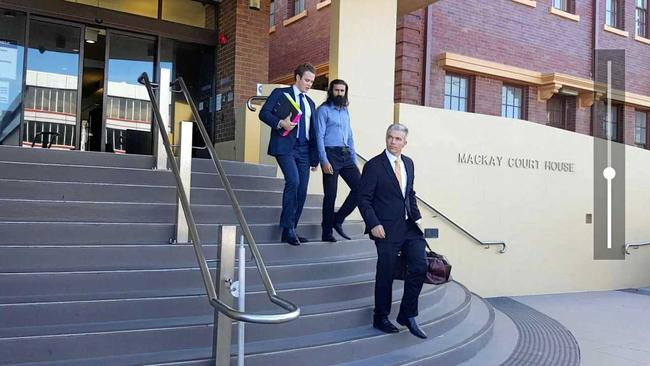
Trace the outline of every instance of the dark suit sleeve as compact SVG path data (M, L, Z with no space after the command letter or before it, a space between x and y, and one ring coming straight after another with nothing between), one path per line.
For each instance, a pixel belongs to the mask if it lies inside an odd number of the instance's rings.
M358 192L358 207L369 231L376 226L381 224L373 208L372 203L376 189L378 176L377 177L376 169L370 161L364 166L359 185Z
M412 220L416 221L418 220L422 217L421 216L417 203L416 193L414 189L414 181L415 177L414 170L414 165L413 161L409 159L410 160L412 176L411 181L411 188L409 194L410 211L413 216Z
M273 114L273 110L279 99L282 95L282 91L278 88L275 88L272 92L262 107L261 111L259 113L259 119L263 122L271 127L272 130L276 130L281 118Z

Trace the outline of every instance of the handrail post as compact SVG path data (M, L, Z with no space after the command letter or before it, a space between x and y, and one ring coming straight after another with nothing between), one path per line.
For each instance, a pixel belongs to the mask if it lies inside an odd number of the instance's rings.
M180 125L180 142L179 165L180 173L188 203L191 203L191 192L192 150L193 123L188 121L182 121ZM179 198L177 202L176 243L185 243L189 242L189 230L187 221Z
M219 298L223 302L229 306L233 306L234 302L230 287L234 280L235 249L236 245L236 226L221 226L219 232L220 255L219 258L219 276L216 280L215 285ZM232 334L232 320L226 315L215 309L214 337L213 354L216 366L230 366L230 349Z

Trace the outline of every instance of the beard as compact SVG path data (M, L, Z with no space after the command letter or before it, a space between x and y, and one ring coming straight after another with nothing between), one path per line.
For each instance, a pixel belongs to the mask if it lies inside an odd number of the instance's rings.
M332 100L335 106L340 107L344 106L345 104L345 100L344 96L340 96L334 96Z

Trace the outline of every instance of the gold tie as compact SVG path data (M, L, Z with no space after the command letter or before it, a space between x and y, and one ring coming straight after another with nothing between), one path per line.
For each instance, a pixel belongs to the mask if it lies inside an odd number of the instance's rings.
M400 163L400 159L398 157L395 162L395 166L394 171L400 188L400 192L402 189L402 179Z

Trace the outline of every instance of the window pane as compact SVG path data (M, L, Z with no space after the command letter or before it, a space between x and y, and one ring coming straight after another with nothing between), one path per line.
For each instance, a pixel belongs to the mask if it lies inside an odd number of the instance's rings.
M467 100L469 96L468 85L468 78L462 76L446 75L445 78L445 91L444 108L459 111L467 111Z

